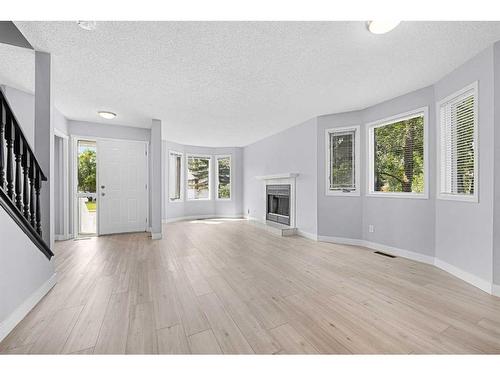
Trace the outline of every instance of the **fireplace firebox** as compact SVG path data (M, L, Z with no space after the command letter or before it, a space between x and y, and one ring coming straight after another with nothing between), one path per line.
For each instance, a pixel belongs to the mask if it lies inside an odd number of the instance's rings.
M291 184L281 184L279 185L267 185L266 188L267 201L266 208L266 220L273 221L282 224L286 225L290 225L290 194Z

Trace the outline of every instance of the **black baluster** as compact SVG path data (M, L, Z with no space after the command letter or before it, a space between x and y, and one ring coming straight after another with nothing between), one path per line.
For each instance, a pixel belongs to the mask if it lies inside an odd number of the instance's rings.
M7 194L12 201L14 193L13 172L12 160L13 138L12 120L11 118L10 111L6 111L6 118L5 131L7 158L6 174L7 184Z
M29 160L29 150L28 145L24 139L23 142L23 153L22 157L23 179L23 214L25 218L29 221L30 218L29 213L30 208L29 203L29 176L28 178L29 170L28 164Z
M5 174L4 170L5 166L4 153L4 132L6 119L5 118L6 114L5 113L5 105L3 101L4 100L0 98L0 189L4 189L5 178Z
M35 189L36 211L36 232L41 236L42 236L41 225L41 218L40 201L40 197L41 179L39 167L40 166L36 165L35 184Z
M35 164L33 155L30 155L29 177L30 183L30 208L29 206L30 214L30 223L33 228L35 228Z
M22 155L21 150L21 142L22 138L20 134L20 130L14 127L15 134L14 139L15 139L14 144L14 149L15 171L15 203L20 212L22 212L22 194L21 196L22 191L21 168Z

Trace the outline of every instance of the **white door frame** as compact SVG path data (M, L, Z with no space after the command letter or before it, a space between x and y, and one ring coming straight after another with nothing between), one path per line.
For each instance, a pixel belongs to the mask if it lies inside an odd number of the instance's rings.
M71 135L72 153L71 157L72 159L71 167L72 177L72 196L73 218L73 231L75 239L78 235L78 219L77 202L76 198L78 185L77 180L77 143L79 140L96 141L97 158L99 158L99 141L121 141L141 143L145 144L147 153L146 162L146 179L148 187L146 194L146 216L147 220L146 231L149 230L150 223L149 214L150 195L149 166L149 158L150 154L149 149L150 142L148 141L101 137L77 135ZM101 212L99 208L100 207L99 200L100 195L99 172L99 163L96 161L96 194L97 206L96 229L96 235L100 236L100 230L99 225Z
M54 132L55 137L61 138L62 142L62 154L59 155L63 159L57 161L57 167L60 171L60 187L63 197L62 196L63 228L63 233L59 233L55 235L55 240L66 240L70 238L70 227L69 229L70 215L69 209L70 203L69 197L70 189L70 185L69 170L70 166L69 161L69 136L65 134L56 128L55 127Z

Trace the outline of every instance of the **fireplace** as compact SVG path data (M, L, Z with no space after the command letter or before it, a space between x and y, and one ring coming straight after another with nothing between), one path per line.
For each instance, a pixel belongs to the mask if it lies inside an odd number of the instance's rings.
M290 196L291 184L280 184L278 185L266 185L266 194L267 198L266 211L266 220L272 221L289 226L290 224Z

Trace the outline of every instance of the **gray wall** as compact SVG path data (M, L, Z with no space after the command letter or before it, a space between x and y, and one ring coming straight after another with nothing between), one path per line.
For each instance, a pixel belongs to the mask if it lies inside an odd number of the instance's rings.
M317 125L317 120L315 118L245 147L243 152L244 194L244 201L243 205L244 213L254 218L261 219L265 214L265 204L263 200L264 183L260 180L256 180L256 176L269 175L292 172L299 173L296 182L296 226L299 230L313 235L317 235L318 219L318 205L317 196L318 190Z
M423 107L428 106L428 131L429 169L427 185L429 192L429 199L410 199L387 197L368 197L362 193L363 200L362 231L363 239L382 244L431 256L434 256L434 215L435 177L435 141L436 137L435 122L434 95L433 87L427 87L368 108L362 112L363 122L365 124ZM363 138L361 152L363 183L362 192L366 193L366 173L367 163L366 146L367 140L366 125L362 127ZM374 232L369 234L368 229L369 224L374 225Z
M494 140L495 144L494 153L494 218L493 229L494 227L493 250L493 277L495 285L500 285L500 42L496 42L494 46L494 103L495 119Z
M163 193L165 205L163 212L163 220L170 220L185 217L216 216L242 216L243 179L242 164L242 152L241 148L217 148L183 145L171 142L163 141L164 162L164 176ZM212 163L213 177L211 181L211 200L191 201L184 200L180 202L170 202L168 198L169 153L171 151L175 151L184 154L184 165L186 162L186 154L212 155ZM231 200L225 201L215 199L215 155L231 155L232 163L232 196Z
M326 196L326 189L327 178L326 173L326 146L325 133L326 129L360 125L362 130L362 124L361 111L327 115L318 117L317 146L318 153L317 174L318 178L317 189L318 211L318 236L339 237L353 239L362 239L362 200L360 196ZM362 145L364 142L364 131L361 131L360 138ZM363 173L360 173L362 188L365 180ZM363 158L363 152L361 155L361 167L364 167ZM364 193L363 187L360 192Z
M454 92L477 80L479 85L479 203L441 200L436 200L436 238L435 247L436 257L443 261L490 282L492 278L493 222L494 144L494 90L493 63L493 47L490 47L451 73L435 84L435 100L439 101Z

